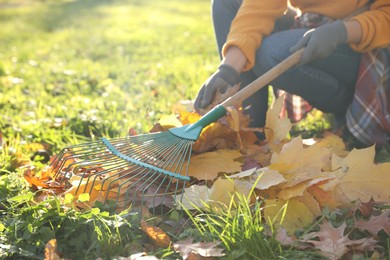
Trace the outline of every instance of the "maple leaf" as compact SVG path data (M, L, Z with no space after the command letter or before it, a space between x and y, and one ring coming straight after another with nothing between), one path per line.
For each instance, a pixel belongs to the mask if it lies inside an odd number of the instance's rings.
M216 247L221 243L219 242L203 242L193 243L193 238L189 238L175 243L173 245L174 250L179 253L183 258L184 259L188 259L191 253L194 253L199 255L203 257L220 257L224 256L223 249Z
M293 236L289 236L285 228L279 228L277 231L276 236L275 234L275 239L281 243L283 245L289 245L293 244L296 240L297 239Z
M360 201L365 203L373 199L377 202L390 203L390 163L374 164L375 152L375 147L372 146L364 149L353 149L345 158L341 158L336 155L332 156L332 166L333 172L337 178L322 186L323 189L327 191L333 191L336 200L343 206L350 207L353 201Z
M286 189L290 187L296 186L296 188L301 188L301 191L321 181L326 181L335 178L334 174L328 172L324 173L322 170L330 161L331 149L325 147L318 144L305 148L303 145L301 137L296 137L288 143L284 144L280 152L272 154L271 163L268 167L281 173L287 181L280 186L280 189ZM302 185L303 182L306 182L306 185ZM285 195L283 198L287 199ZM286 194L288 191L284 191ZM302 184L299 186L296 185Z
M346 223L341 224L339 227L335 228L327 221L324 221L320 226L320 230L317 232L313 232L308 234L304 237L302 241L310 243L314 245L318 249L327 257L330 259L341 259L345 254L351 250L351 247L357 247L362 245L366 245L369 241L368 237L357 240L351 240L344 234L346 226ZM316 236L319 240L313 240Z
M390 210L386 210L379 215L375 216L371 216L370 219L366 220L361 219L355 222L355 226L360 229L368 231L370 234L376 236L381 230L385 231L388 236L390 236Z
M258 169L254 168L246 170L236 174L230 175L229 178L234 179L238 179L235 183L248 183L249 190L256 183L256 188L260 190L264 190L276 185L280 184L286 181L283 175L277 171L269 169L268 167Z
M243 157L239 151L235 150L220 149L215 151L194 155L191 158L188 171L188 176L191 176L201 180L212 180L216 178L219 173L233 173L241 171L242 163L237 160L238 158ZM186 169L186 165L184 165L183 169Z
M297 136L299 137L294 138L289 142L283 145L282 150L278 153L273 153L271 160L271 164L276 165L272 167L278 167L283 169L282 172L296 172L301 169L304 169L310 167L319 171L329 163L330 163L332 148L324 147L321 143L317 143L313 145L306 148L304 147L301 136Z

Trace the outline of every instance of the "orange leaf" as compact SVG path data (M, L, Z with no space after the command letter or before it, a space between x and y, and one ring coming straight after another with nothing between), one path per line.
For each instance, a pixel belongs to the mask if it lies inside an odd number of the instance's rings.
M45 250L45 256L44 260L59 260L64 259L60 257L57 252L57 243L56 239L51 239L46 243Z
M145 233L153 242L156 246L166 248L170 246L172 241L168 234L164 232L161 228L150 225L147 224L145 220L141 221L141 230L145 232Z
M336 209L336 208L341 205L335 200L332 192L328 192L324 190L318 185L314 185L308 188L308 192L318 201L321 207L328 207L331 209Z

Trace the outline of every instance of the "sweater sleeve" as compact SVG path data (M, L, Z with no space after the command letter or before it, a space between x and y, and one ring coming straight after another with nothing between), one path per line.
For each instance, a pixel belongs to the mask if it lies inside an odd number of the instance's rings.
M377 0L371 5L369 10L350 19L358 21L361 26L362 30L362 37L361 41L357 44L351 44L351 47L355 50L361 52L366 52L376 48L381 48L390 45L390 0Z
M251 69L255 63L255 51L260 45L263 37L268 35L273 31L275 20L279 17L283 15L287 8L287 0L243 0L242 4L236 16L232 22L229 34L228 35L227 40L222 49L222 55L224 56L230 46L236 46L241 49L248 61L244 68L244 71Z

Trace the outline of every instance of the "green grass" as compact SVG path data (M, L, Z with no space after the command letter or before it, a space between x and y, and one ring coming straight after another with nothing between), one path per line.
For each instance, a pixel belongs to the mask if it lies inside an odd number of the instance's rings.
M0 63L1 88L0 99L1 120L0 125L5 139L19 133L22 138L30 142L44 141L57 146L74 141L74 135L91 137L104 135L117 136L126 134L130 127L139 132L146 132L162 114L169 114L174 104L181 100L193 98L200 84L216 68L218 59L212 32L208 1L162 1L86 0L84 1L50 1L46 4L36 0L17 7L1 8Z
M66 207L55 198L36 204L30 195L26 182L22 177L24 162L33 156L37 148L30 145L42 146L51 154L55 154L63 147L102 136L114 137L126 135L130 128L140 133L149 131L162 114L171 114L173 106L181 100L193 99L201 83L216 69L218 58L211 23L208 0L174 0L170 1L154 0L78 0L73 1L49 0L0 0L0 130L3 144L0 149L0 258L15 259L42 258L46 241L53 237L57 239L60 251L66 256L81 259L103 257L126 256L143 251L144 235L131 217L107 214L104 210L79 213ZM34 166L41 167L40 162L34 162Z
M46 241L55 237L64 256L80 259L108 258L120 255L127 257L132 253L142 252L145 238L132 214L113 214L109 207L99 206L83 213L67 207L57 197L51 197L42 202L36 202L22 175L26 161L39 168L46 164L38 161L28 162L41 148L53 155L67 145L87 141L101 136L114 137L126 135L131 128L138 133L147 132L162 115L170 114L174 106L180 101L194 98L200 85L217 67L219 60L211 23L209 0L0 0L0 205L0 258L13 259L27 259L42 258ZM219 239L228 253L227 259L258 256L294 259L311 255L283 247L271 236L265 237L265 226L260 217L259 207L251 207L244 201L237 210L230 209L223 215L203 213L192 219L196 226L174 237L178 239L189 234L200 239L202 234L210 240ZM303 134L307 137L319 135L330 126L327 118L310 118L293 127L293 133ZM161 256L179 257L176 253L167 249L153 252ZM390 159L388 150L380 154L383 161Z
M201 240L220 241L223 247L228 254L223 259L299 259L325 259L316 252L308 250L299 250L293 246L283 246L276 238L276 233L273 228L266 224L263 213L264 202L255 198L255 202L251 202L251 197L254 198L253 191L254 187L247 197L240 194L235 194L232 198L230 204L227 206L223 204L217 209L213 206L205 205L205 209L198 209L199 213L193 216L191 212L186 210L196 229L194 230L188 229L184 235L189 235L192 237L196 237Z

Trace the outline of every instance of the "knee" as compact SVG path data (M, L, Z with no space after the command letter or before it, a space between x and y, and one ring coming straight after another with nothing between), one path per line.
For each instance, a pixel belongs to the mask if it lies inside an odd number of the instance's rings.
M257 75L261 75L278 64L279 63L281 58L278 50L273 43L265 38L262 43L260 48L257 50L256 55L256 63L254 67L254 71L255 71Z

